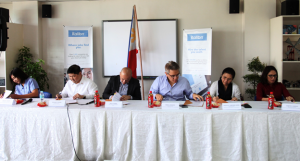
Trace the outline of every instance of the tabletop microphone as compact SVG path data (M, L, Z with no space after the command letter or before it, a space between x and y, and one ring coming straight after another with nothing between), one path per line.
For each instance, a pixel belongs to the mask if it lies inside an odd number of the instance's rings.
M22 105L24 105L30 102L32 102L32 98L29 99L21 104Z

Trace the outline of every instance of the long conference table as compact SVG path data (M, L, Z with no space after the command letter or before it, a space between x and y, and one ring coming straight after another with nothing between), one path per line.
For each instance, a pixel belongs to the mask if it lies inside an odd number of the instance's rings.
M92 161L97 160L109 160L158 161L185 161L189 160L202 161L210 160L217 161L238 161L243 160L248 161L280 161L284 160L289 161L300 160L300 113L296 111L284 111L279 108L272 110L267 110L267 102L248 102L252 107L251 109L231 110L223 110L219 108L208 110L203 107L192 107L175 110L166 110L159 108L147 108L147 101L128 101L130 104L121 109L108 109L103 106L97 108L92 105L81 105L73 104L69 105L70 125L67 112L67 107L37 107L38 99L34 99L31 103L24 105L0 105L0 160L72 160L77 160L73 147L70 129L71 124L74 146L79 159Z

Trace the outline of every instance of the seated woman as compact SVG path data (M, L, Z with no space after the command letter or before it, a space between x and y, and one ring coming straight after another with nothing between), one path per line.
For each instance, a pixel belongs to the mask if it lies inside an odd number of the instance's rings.
M11 71L10 76L10 80L13 85L14 87L15 85L15 93L10 95L11 98L15 99L26 98L30 98L39 97L39 91L40 93L39 87L35 79L31 78L20 69L19 68L15 68Z
M213 102L214 100L215 102L219 99L236 101L240 100L240 91L238 86L233 82L232 82L235 76L235 70L229 67L224 69L220 78L220 80L213 82L210 89L210 93L213 98Z
M258 101L268 101L268 97L271 91L273 94L275 98L275 100L279 101L282 100L282 95L289 101L294 101L294 99L290 94L286 88L282 83L278 82L278 76L276 68L273 66L266 66L262 73L260 84L259 82L257 86L256 99Z

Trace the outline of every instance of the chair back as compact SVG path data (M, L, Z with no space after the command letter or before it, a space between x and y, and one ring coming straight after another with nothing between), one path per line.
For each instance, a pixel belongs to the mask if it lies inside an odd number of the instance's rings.
M52 94L48 92L43 91L44 95L44 98L52 98Z

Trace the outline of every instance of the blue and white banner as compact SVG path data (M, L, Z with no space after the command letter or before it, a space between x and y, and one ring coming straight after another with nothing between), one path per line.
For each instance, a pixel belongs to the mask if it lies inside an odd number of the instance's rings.
M212 46L212 28L206 28L204 29L191 29L183 31L183 44L182 73L183 77L188 79L192 88L193 92L198 94L205 95L209 88L211 81L210 79L211 75L211 68Z
M82 68L93 68L93 29L91 26L87 27L85 27L65 26L64 29L65 51L64 49L65 57L65 66L63 67L67 68L72 65L75 64L79 65Z
M82 75L88 78L93 80L93 28L90 26L78 26L80 27L72 26L65 26L64 29L64 79L64 83L68 82L68 77L66 73L67 70L71 65L76 64L80 66L82 70Z

